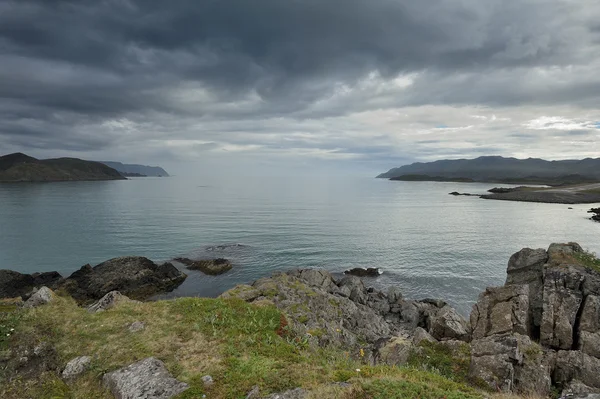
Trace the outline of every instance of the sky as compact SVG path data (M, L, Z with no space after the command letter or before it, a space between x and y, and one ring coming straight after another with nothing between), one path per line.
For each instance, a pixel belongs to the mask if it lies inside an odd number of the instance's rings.
M166 165L178 172L194 169L210 170L229 169L242 173L251 169L365 171L376 173L411 162L496 155L553 159L600 158L600 4L595 0L213 0L0 0L0 153L23 152L38 157L72 156L81 158Z

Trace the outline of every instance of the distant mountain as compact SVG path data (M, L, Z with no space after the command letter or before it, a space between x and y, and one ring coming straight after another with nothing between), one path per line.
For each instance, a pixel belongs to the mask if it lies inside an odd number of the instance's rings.
M149 166L133 164L124 164L120 162L100 161L104 164L110 167L115 169L120 172L125 176L136 176L138 177L143 176L164 177L168 177L169 175L163 168L156 166Z
M572 183L583 183L600 181L600 158L594 159L588 158L581 160L550 161L532 158L526 159L506 158L498 156L484 156L474 159L444 160L426 163L415 163L392 169L385 173L380 174L377 178L388 178L394 180L426 180L469 181L514 183L547 184L554 185Z
M72 158L59 158L55 159L39 160L21 153L16 153L0 157L0 182L38 182L71 181L120 180L125 179L118 171L101 163Z

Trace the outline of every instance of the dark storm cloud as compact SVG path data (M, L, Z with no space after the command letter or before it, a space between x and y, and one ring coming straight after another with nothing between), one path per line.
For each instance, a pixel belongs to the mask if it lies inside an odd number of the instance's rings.
M382 143L349 142L338 138L348 125L326 126L333 139L320 142L294 138L285 143L272 138L266 141L239 138L244 133L271 135L295 131L294 121L337 117L358 112L399 107L433 105L471 105L494 106L575 104L583 108L591 108L600 101L597 65L599 4L584 0L579 8L566 1L534 0L526 2L515 0L439 0L423 2L404 0L179 0L89 0L85 1L7 0L0 2L0 144L14 147L63 148L88 151L146 139L196 139L204 142L194 144L199 151L214 150L216 141L279 148L291 145L328 150L343 148L370 156L383 155ZM139 124L145 132L128 135L106 124L127 125L122 119ZM253 123L267 118L288 118L280 124ZM407 85L395 87L394 78L407 77ZM567 68L580 68L576 74Z

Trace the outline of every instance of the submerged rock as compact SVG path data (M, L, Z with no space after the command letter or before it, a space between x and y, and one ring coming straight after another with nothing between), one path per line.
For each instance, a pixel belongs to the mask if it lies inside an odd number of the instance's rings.
M122 257L109 260L93 267L87 264L67 278L63 286L70 295L80 302L88 302L99 299L111 291L117 291L134 299L143 300L157 294L171 291L180 285L185 280L187 276L170 263L166 263L159 265L144 257Z
M103 380L104 384L116 398L139 399L168 399L180 394L188 389L188 384L179 381L172 377L164 365L160 360L153 358L148 358L126 367L104 375Z
M360 277L377 277L382 274L382 273L379 268L354 268L344 271L344 274Z
M186 258L175 258L174 260L185 265L187 269L192 270L197 270L209 275L219 275L224 273L232 269L232 265L230 261L224 258L220 258L209 260L193 260Z

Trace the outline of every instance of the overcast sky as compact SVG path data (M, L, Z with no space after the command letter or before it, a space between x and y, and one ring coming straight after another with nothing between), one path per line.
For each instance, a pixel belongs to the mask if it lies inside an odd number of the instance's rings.
M0 149L5 153L20 151L39 157L64 156L154 164L244 168L254 165L277 167L357 168L377 172L409 162L492 155L554 159L600 157L600 1L591 0L175 0L0 0Z

